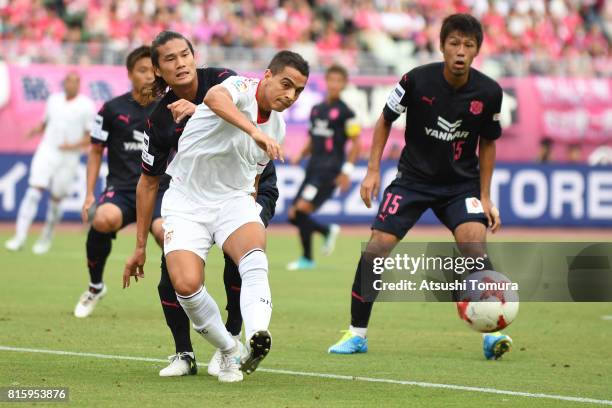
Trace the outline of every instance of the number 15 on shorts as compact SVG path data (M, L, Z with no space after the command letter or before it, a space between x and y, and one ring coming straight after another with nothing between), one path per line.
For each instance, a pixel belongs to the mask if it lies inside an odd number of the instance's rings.
M387 192L384 199L383 205L380 212L378 216L383 222L389 214L396 214L399 208L400 202L403 196Z

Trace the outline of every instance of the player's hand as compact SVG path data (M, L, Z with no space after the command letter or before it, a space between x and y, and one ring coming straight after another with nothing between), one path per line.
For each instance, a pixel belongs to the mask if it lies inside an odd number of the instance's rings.
M363 201L367 208L371 208L371 204L372 198L378 197L379 190L380 186L380 171L372 170L368 168L367 173L361 185L360 194Z
M127 260L124 268L123 277L123 288L130 287L130 280L133 275L137 283L139 278L144 278L144 265L146 261L146 249L137 247L134 252L132 256Z
M191 102L184 99L179 100L167 105L167 108L171 111L173 118L176 123L179 123L185 118L193 115L196 109L196 105Z
M485 214L487 218L488 226L493 234L499 231L501 227L501 220L500 216L499 211L488 198L481 199L481 204L483 208Z
M283 152L282 148L278 142L274 139L268 136L257 128L250 135L261 149L265 151L268 156L271 160L276 160L280 159L281 162L284 162Z
M342 193L344 193L350 189L351 183L350 179L348 175L344 173L340 173L335 179L335 183L339 188Z
M87 195L83 204L81 214L82 222L86 224L86 223L90 221L90 212L93 207L95 204L95 196L92 194L88 195Z
M62 151L67 151L72 150L74 149L73 145L71 145L67 143L64 143L60 145L59 144L58 149Z

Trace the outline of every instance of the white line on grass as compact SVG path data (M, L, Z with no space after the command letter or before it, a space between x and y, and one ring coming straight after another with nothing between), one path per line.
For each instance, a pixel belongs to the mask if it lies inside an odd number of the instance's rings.
M602 320L605 320L612 321L612 315L605 315L601 316Z
M378 378L354 376L320 373L275 369L258 368L258 371L272 373L306 377L325 378L350 381L357 381L415 386L426 388L435 388L504 395L534 398L539 398L584 403L589 403L603 405L612 405L612 400L603 400L590 398L566 396L550 394L522 392L487 388L435 383ZM21 348L6 346L0 346L0 351L6 351L60 355L87 357L116 360L123 360L167 363L167 360L163 359L140 357L112 355L93 353L25 348ZM200 366L206 366L206 364L197 363Z

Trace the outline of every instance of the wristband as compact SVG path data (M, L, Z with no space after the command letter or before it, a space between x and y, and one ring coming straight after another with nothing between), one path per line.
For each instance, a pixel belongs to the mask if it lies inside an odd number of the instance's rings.
M353 173L355 167L353 163L349 162L345 162L342 167L341 172L346 175L349 176Z

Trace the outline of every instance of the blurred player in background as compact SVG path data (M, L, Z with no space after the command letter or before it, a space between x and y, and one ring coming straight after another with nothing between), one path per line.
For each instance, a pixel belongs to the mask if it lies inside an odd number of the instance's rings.
M96 117L91 136L91 143L87 165L87 191L82 211L83 222L91 221L86 243L87 263L90 277L89 288L81 296L74 310L74 316L81 318L89 316L100 299L106 294L107 290L102 278L106 261L112 249L112 241L116 236L116 232L136 220L136 187L140 174L142 145L146 120L156 105L152 90L154 75L151 60L151 49L147 46L141 46L130 53L126 60L128 76L132 86L131 91L107 101L102 107ZM94 193L105 148L108 149L108 165L109 171L106 181L106 188L99 198L97 208ZM160 246L163 242L163 233L161 224L161 194L158 199L153 222L146 227L151 228Z
M372 196L377 197L380 184L380 161L392 124L402 113L406 111L405 145L399 162L397 178L385 189L369 242L358 264L351 294L351 325L345 335L329 349L330 353L347 354L368 352L366 333L376 293L371 284L372 257L386 257L427 209L431 208L440 221L451 231L459 247L481 252L470 256L486 256L485 249L487 226L495 233L501 226L498 212L490 199L490 187L496 153L495 140L501 136L499 117L502 100L502 89L495 81L471 67L483 41L482 27L474 17L464 14L456 14L445 18L440 33L440 48L444 58L444 63L434 63L418 67L405 74L390 95L375 128L368 170L361 187L361 198L370 209ZM512 339L500 333L484 335L484 354L487 359L497 359L510 349ZM486 258L485 269L491 269L490 262Z
M329 255L333 252L340 229L338 224L324 225L311 218L311 214L321 207L326 200L330 198L337 187L344 193L351 185L350 177L359 154L359 140L360 126L354 113L340 97L341 93L347 85L348 73L345 68L339 65L332 65L326 70L325 77L327 92L325 100L311 109L309 139L299 155L292 160L292 164L297 164L310 154L310 160L307 166L305 178L295 198L292 206L288 211L288 217L291 223L298 227L303 253L302 257L286 266L290 270L312 269L315 265L312 254L312 232L319 232L326 238L322 250L323 254ZM345 145L348 140L352 141L350 153L345 161Z
M166 31L159 34L152 44L152 59L156 72L156 93L163 97L150 117L146 132L147 141L142 156L142 171L137 189L137 242L133 256L127 261L124 273L124 287L129 286L131 276L144 277L143 267L146 260L146 243L160 180L166 179L165 172L167 166L178 146L179 139L187 122L210 88L222 82L230 76L235 75L234 71L221 68L197 68L191 43L179 33ZM161 277L158 290L165 318L174 338L176 354L171 356L169 365L160 371L160 376L177 376L197 374L197 367L190 337L189 319L178 302L175 291L169 278L165 258L162 254ZM242 324L240 309L240 294L241 280L236 264L225 254L224 280L227 297L227 315L226 330L239 341ZM261 207L260 217L265 226L274 214L278 194L274 164L270 162L261 176L257 198L257 202ZM221 357L221 351L217 349L207 368L210 375L218 375Z
M270 159L282 158L281 144L285 135L285 123L280 113L292 105L305 87L309 71L308 65L299 54L282 50L272 59L261 80L235 76L228 78L221 84L211 88L189 121L179 141L177 154L166 170L172 177L170 187L165 194L162 208L165 235L164 246L170 276L179 301L197 332L222 352L218 379L222 382L242 382L243 372L252 373L271 348L271 336L268 329L272 311L271 295L268 280L268 262L265 253L265 231L254 196L260 176ZM204 287L204 262L214 242L237 264L242 281L240 304L245 326L245 337L249 348L243 360L240 342L233 338L222 324L220 312L214 300Z
M40 200L44 191L49 190L50 196L45 224L39 238L33 247L33 253L44 254L50 249L55 225L62 219L61 200L68 195L73 184L79 164L80 153L87 143L87 139L95 113L95 107L93 101L85 95L79 94L80 84L80 75L75 72L69 72L63 81L64 92L51 94L47 101L43 121L28 132L27 137L30 138L44 131L44 133L31 162L29 181L29 186L20 204L17 216L15 236L5 243L6 250L16 251L22 248L26 240L29 228L37 213Z

